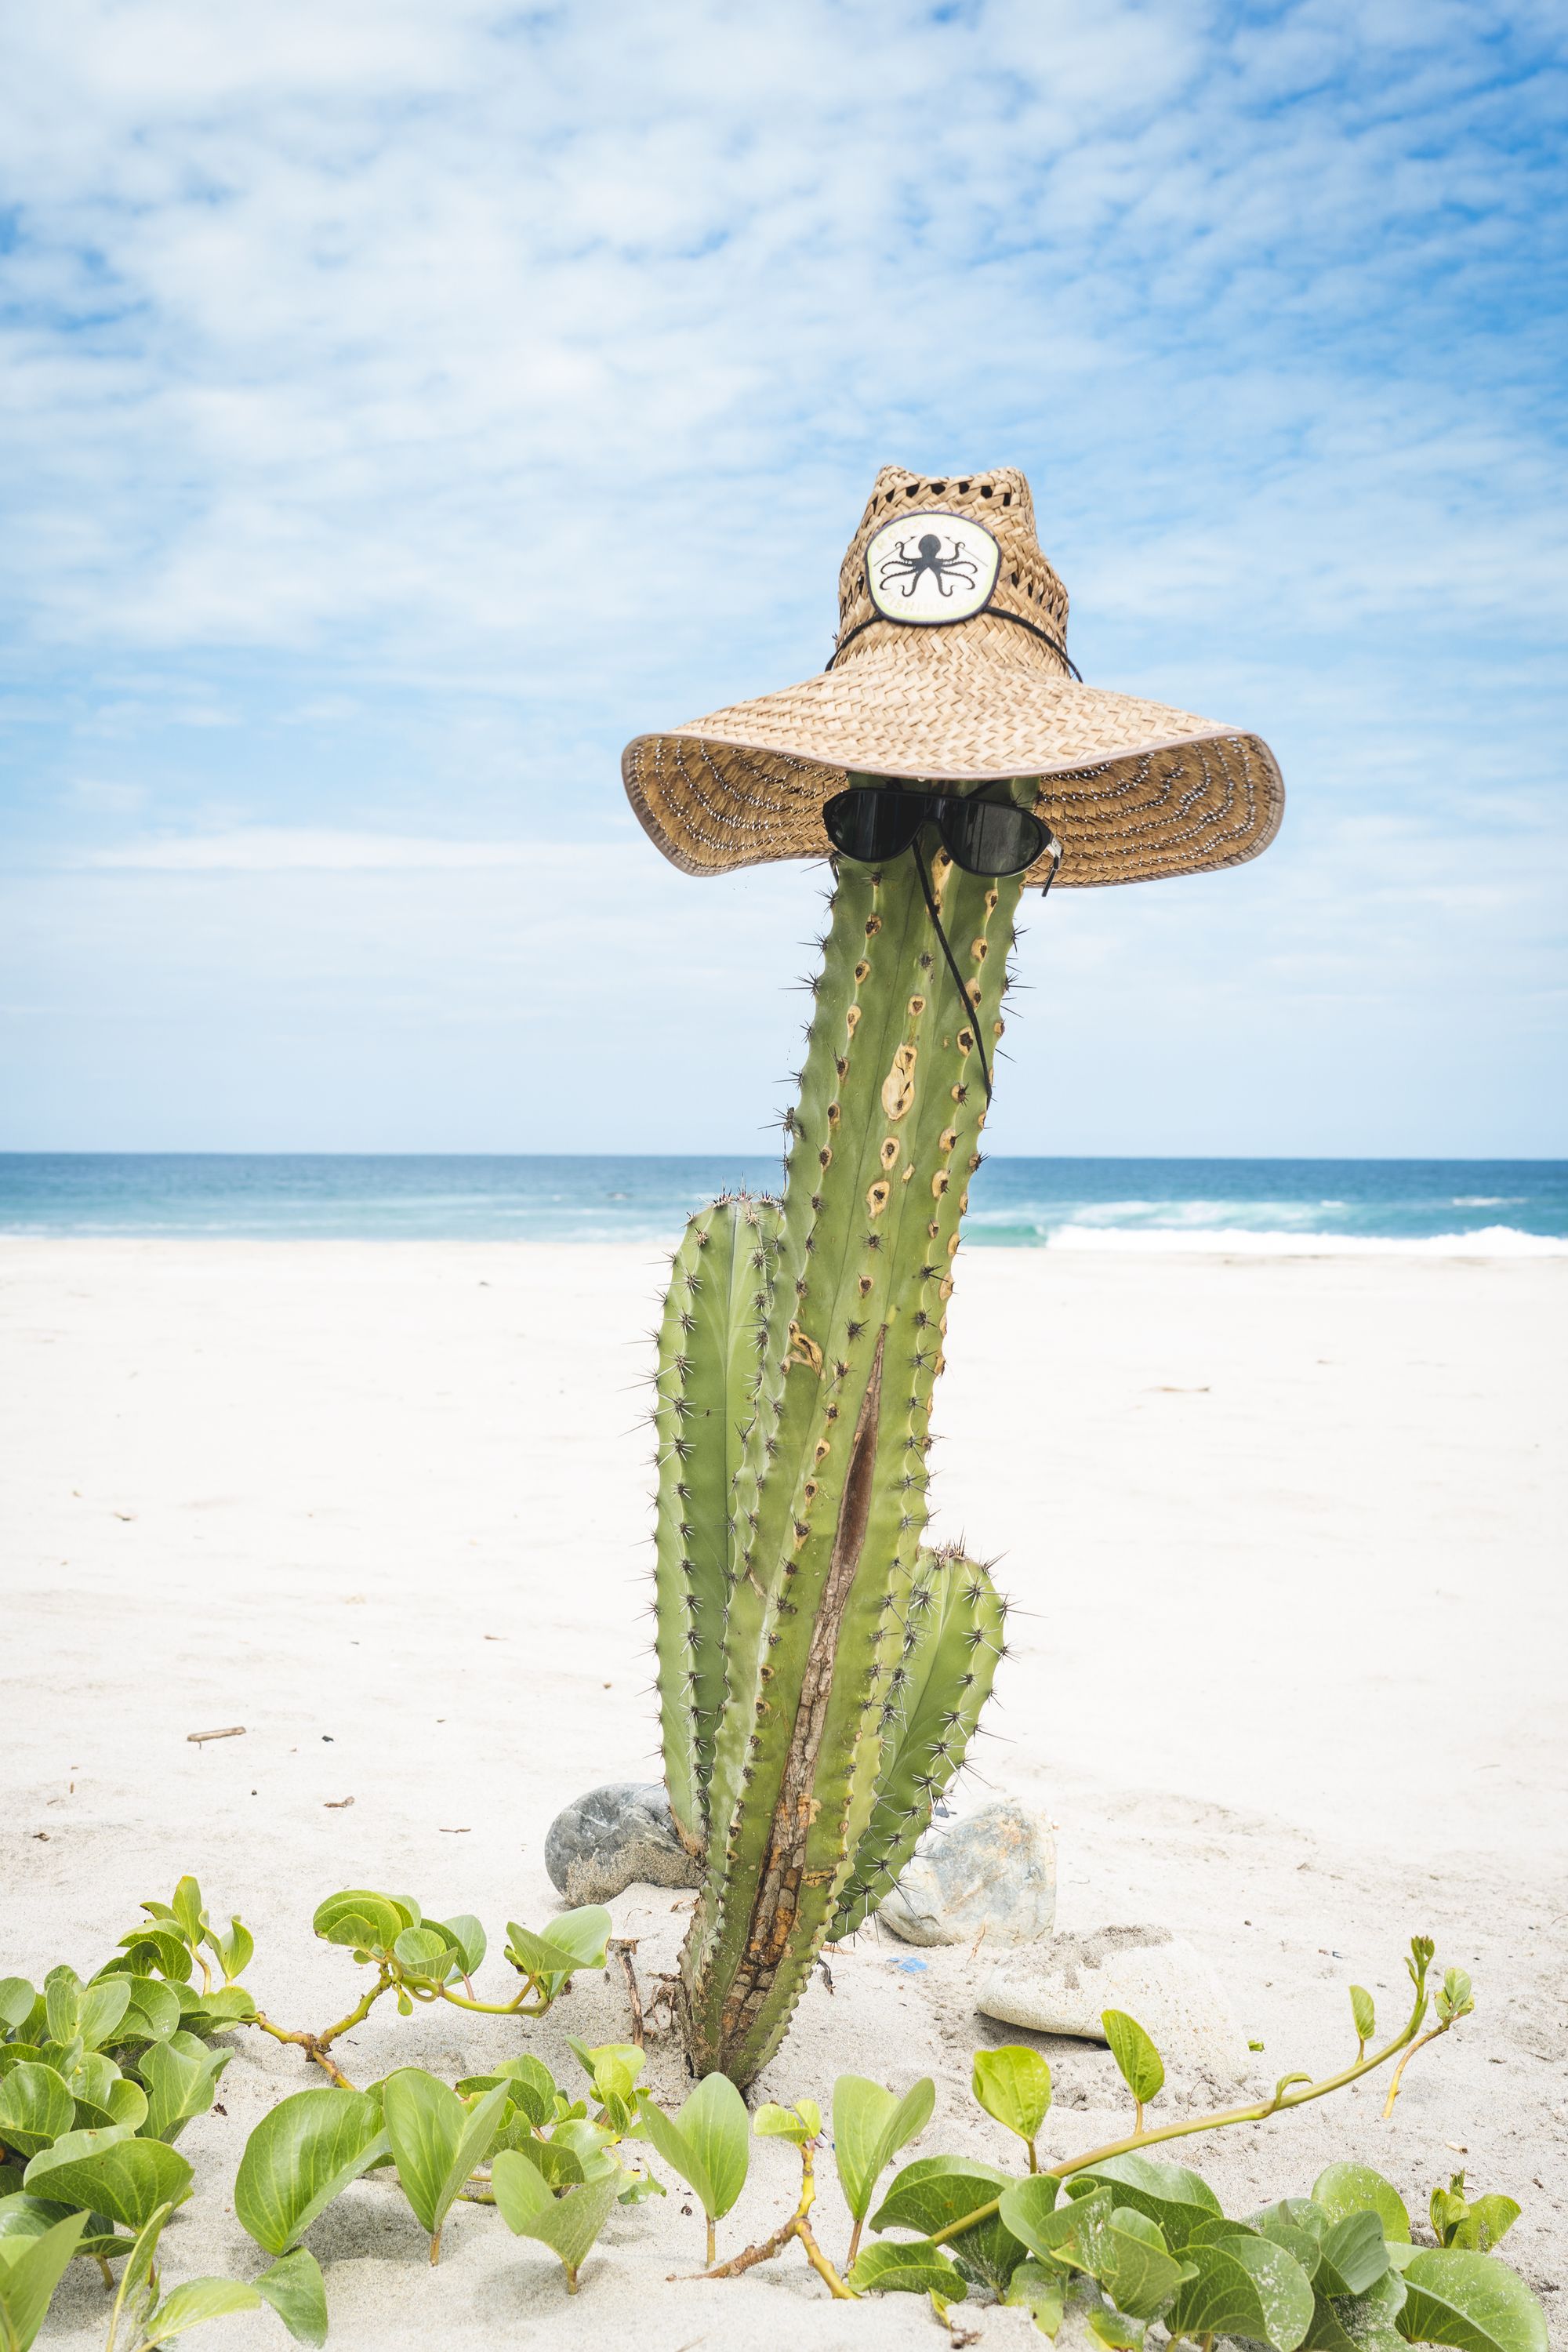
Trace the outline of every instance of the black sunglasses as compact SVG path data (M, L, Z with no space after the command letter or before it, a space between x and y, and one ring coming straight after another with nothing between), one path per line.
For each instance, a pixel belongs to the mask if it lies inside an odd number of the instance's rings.
M853 787L828 801L823 808L824 825L836 850L858 863L879 864L910 848L924 824L933 824L952 862L971 874L998 877L1022 873L1049 851L1059 860L1059 846L1043 821L1016 805L890 785L876 789Z

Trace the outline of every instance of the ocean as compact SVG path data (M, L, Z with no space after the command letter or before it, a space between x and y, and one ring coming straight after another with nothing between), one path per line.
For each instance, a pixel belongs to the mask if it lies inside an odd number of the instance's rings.
M780 1173L769 1157L0 1153L0 1234L40 1235L591 1242L669 1240L692 1209L725 1188L771 1189ZM1347 1252L1568 1255L1568 1161L1021 1158L990 1160L975 1178L964 1235L971 1245L1309 1255Z

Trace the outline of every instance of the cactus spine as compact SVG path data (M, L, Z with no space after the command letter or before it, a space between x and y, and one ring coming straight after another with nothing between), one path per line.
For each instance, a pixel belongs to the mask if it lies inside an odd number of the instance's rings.
M961 1004L933 935L913 856L840 871L816 1001L782 1205L726 1202L693 1219L680 1247L659 1344L658 1647L667 1777L679 1832L708 1865L681 1967L689 2053L698 2073L721 2070L744 2085L778 2046L822 1943L861 1924L893 1881L962 1756L999 1654L1001 1609L983 1568L923 1550L931 1396L941 1364L952 1268L986 1108L975 1039L996 1037L1020 883L969 877L936 851L931 883L971 1002Z

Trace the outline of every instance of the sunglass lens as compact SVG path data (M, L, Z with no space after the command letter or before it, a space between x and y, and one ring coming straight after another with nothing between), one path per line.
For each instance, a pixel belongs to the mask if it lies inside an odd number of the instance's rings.
M823 812L825 828L835 847L855 862L878 863L901 854L913 841L926 811L922 796L892 790L866 790L851 789L826 803Z
M944 803L940 821L943 841L957 864L971 873L999 877L1023 872L1042 855L1047 843L1045 828L1035 815L1012 804L970 800Z

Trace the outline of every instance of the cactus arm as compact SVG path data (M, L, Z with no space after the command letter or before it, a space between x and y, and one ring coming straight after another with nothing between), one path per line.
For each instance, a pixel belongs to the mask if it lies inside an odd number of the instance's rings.
M1002 1654L1005 1608L986 1568L954 1551L922 1551L900 1625L900 1658L881 1707L882 1745L872 1812L858 1846L827 1934L833 1943L857 1933L897 1880L931 1821L933 1806L961 1769Z
M760 1354L771 1297L780 1211L772 1200L726 1197L691 1217L678 1247L659 1334L654 1421L658 1436L655 1570L658 1677L666 1780L677 1832L690 1853L702 1853L708 1836L707 1790L724 1685L724 1633L731 1570L731 1516L747 1431L754 1415Z
M942 970L912 858L877 871L848 866L838 881L790 1158L780 1256L759 1403L737 1492L736 1549L726 1642L724 1712L715 1751L708 1878L682 1962L692 2061L748 2082L782 2037L876 1807L884 1703L901 1653L897 1604L910 1584L925 1516L925 1450L954 1250L985 1108L973 1047L976 1023L995 1035L1018 886L965 877L938 855L931 880L976 1008L966 1017Z

